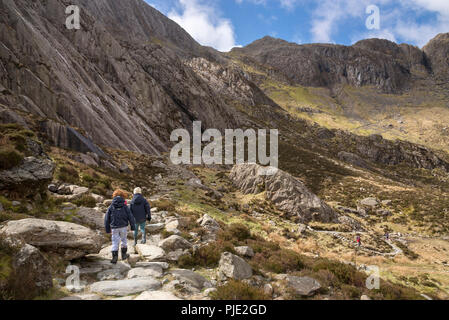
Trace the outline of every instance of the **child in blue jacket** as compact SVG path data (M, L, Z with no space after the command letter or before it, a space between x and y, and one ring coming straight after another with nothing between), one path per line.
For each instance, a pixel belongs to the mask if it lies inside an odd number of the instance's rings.
M129 256L127 253L127 233L128 225L130 225L132 231L135 230L135 220L130 210L126 204L125 197L126 199L126 193L121 190L116 190L113 194L113 201L111 205L108 209L104 219L106 233L112 233L112 258L111 263L116 265L118 258L118 252L120 243L121 241L121 252L122 260L126 260Z

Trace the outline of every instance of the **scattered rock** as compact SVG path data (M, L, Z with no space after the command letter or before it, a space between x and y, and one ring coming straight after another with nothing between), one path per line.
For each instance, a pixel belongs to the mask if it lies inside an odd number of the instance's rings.
M220 230L220 226L218 222L207 214L206 214L195 222L199 223L205 230L212 232L218 232L216 231Z
M369 296L365 295L362 295L360 299L361 300L372 300Z
M58 189L58 186L54 184L49 184L51 185L47 185L49 186L47 187L49 191L53 193L57 193Z
M208 189L207 187L203 185L200 179L196 178L190 178L185 184L188 186L195 188L203 189Z
M349 226L353 230L357 231L362 230L362 227L360 223L356 220L350 217L346 216L340 216L338 220L341 224Z
M254 252L252 248L247 246L238 246L240 247L235 247L235 250L239 255L251 258L252 257L254 256Z
M163 271L162 267L154 265L155 266L147 267L139 267L132 269L128 272L127 278L130 279L134 278L151 277L159 278L163 275Z
M143 268L147 267L151 267L156 266L161 268L164 269L164 270L169 268L169 264L166 262L137 262L136 265L136 267L143 267Z
M249 279L252 275L252 269L250 265L243 259L239 257L228 252L223 252L219 264L219 273L229 278L232 278L238 280Z
M104 228L104 214L96 210L91 208L81 207L75 213L73 217L72 215L72 221L79 224L85 225L95 230L103 230Z
M342 151L338 153L338 158L343 161L358 167L366 169L371 169L372 166L366 161L359 156L355 154L343 151Z
M97 274L97 278L99 281L112 280L120 280L124 278L124 276L121 271L120 269L108 269L110 270L105 270L98 273Z
M150 261L163 259L165 256L165 251L161 248L157 246L151 245L141 244L137 244L136 246L136 250L141 256Z
M182 282L186 282L195 288L201 291L204 287L205 288L211 287L211 285L207 279L200 275L199 274L187 269L175 269L170 271L170 275L171 274L177 279Z
M374 208L378 206L379 206L379 202L376 198L370 197L368 198L366 198L360 201L360 204L363 206Z
M321 287L320 283L314 279L309 277L308 277L287 276L286 278L288 287L292 289L296 295L303 296L311 296L315 294Z
M96 203L103 203L105 199L104 198L103 196L92 193L91 192L91 196L95 199Z
M159 247L160 247L167 251L173 251L179 249L188 249L192 247L191 243L185 239L177 235L173 235L163 240L159 243Z
M180 258L180 257L185 255L189 255L191 254L187 251L189 250L178 249L177 250L171 251L166 256L168 261L170 261L177 262Z
M376 209L376 213L379 215L387 217L387 216L391 216L392 214L393 213L389 210L385 209L378 209L377 211Z
M131 173L131 169L129 167L126 163L122 163L120 166L119 171L126 174L130 174Z
M148 232L152 233L154 232L158 232L165 228L165 224L163 223L157 223L155 224L148 224L146 227L148 231Z
M265 284L263 288L264 293L269 296L271 297L273 294L274 290L271 284Z

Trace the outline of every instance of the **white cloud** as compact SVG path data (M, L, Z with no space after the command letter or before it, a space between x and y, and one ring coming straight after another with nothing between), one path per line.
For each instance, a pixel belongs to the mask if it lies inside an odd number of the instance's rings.
M439 33L449 32L449 0L411 0L407 1L401 0L402 7L421 13L424 11L430 12L435 14L437 18L436 20L429 23L418 23L412 19L400 18L397 21L395 25L395 33L405 41L410 42L421 47L425 45L425 44Z
M168 17L177 23L182 27L197 41L202 45L214 47L217 50L226 52L237 46L235 40L234 28L230 20L224 18L219 16L216 9L208 2L200 0L179 0L179 6L180 11L173 9L168 13Z
M302 0L272 0L278 2L279 2L280 6L285 9L290 10L294 9L297 4L301 1L304 1ZM265 5L271 0L235 0L236 3L240 4L244 2L248 2L257 5Z
M370 31L366 29L352 31L352 39L354 42L365 38L371 38L375 37L397 42L397 39L420 46L424 45L437 34L443 32L449 32L449 0L402 0L398 1L390 0L377 0L376 3L380 8L381 12L381 29ZM345 19L352 18L357 18L365 20L367 17L365 10L367 6L374 3L373 0L319 0L315 9L312 15L312 25L310 31L314 42L333 42L332 37L338 33L339 26L344 24ZM423 13L434 13L437 17L436 21L422 23L416 22L416 17Z

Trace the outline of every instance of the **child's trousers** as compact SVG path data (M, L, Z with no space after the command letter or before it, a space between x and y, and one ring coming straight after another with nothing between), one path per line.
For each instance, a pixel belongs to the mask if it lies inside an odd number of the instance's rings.
M120 241L121 243L121 248L127 248L127 227L123 227L125 228L112 229L112 250L110 251L118 251L119 249Z
M145 221L141 223L136 223L135 229L134 232L134 239L137 239L139 230L139 227L141 231L144 239L146 238L145 233L146 222Z

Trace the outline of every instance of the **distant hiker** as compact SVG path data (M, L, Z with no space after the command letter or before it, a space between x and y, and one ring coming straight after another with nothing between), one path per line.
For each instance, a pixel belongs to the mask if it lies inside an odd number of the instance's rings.
M390 239L390 235L387 231L385 234L385 237L388 242Z
M362 246L361 245L361 239L360 235L357 235L356 240L358 247Z
M134 218L136 222L134 233L134 243L136 246L139 230L139 226L142 233L142 239L141 243L144 244L146 243L146 233L145 229L146 225L146 220L151 221L151 208L147 200L142 196L142 189L138 187L134 189L134 195L130 205L130 209Z
M104 220L106 232L108 234L112 232L112 258L111 263L116 265L118 258L118 252L120 243L121 241L121 252L122 260L126 260L129 256L127 253L127 233L128 223L131 227L131 230L135 230L136 224L135 220L129 208L126 204L125 198L127 193L122 190L116 190L113 194L113 201L111 205L108 209Z

